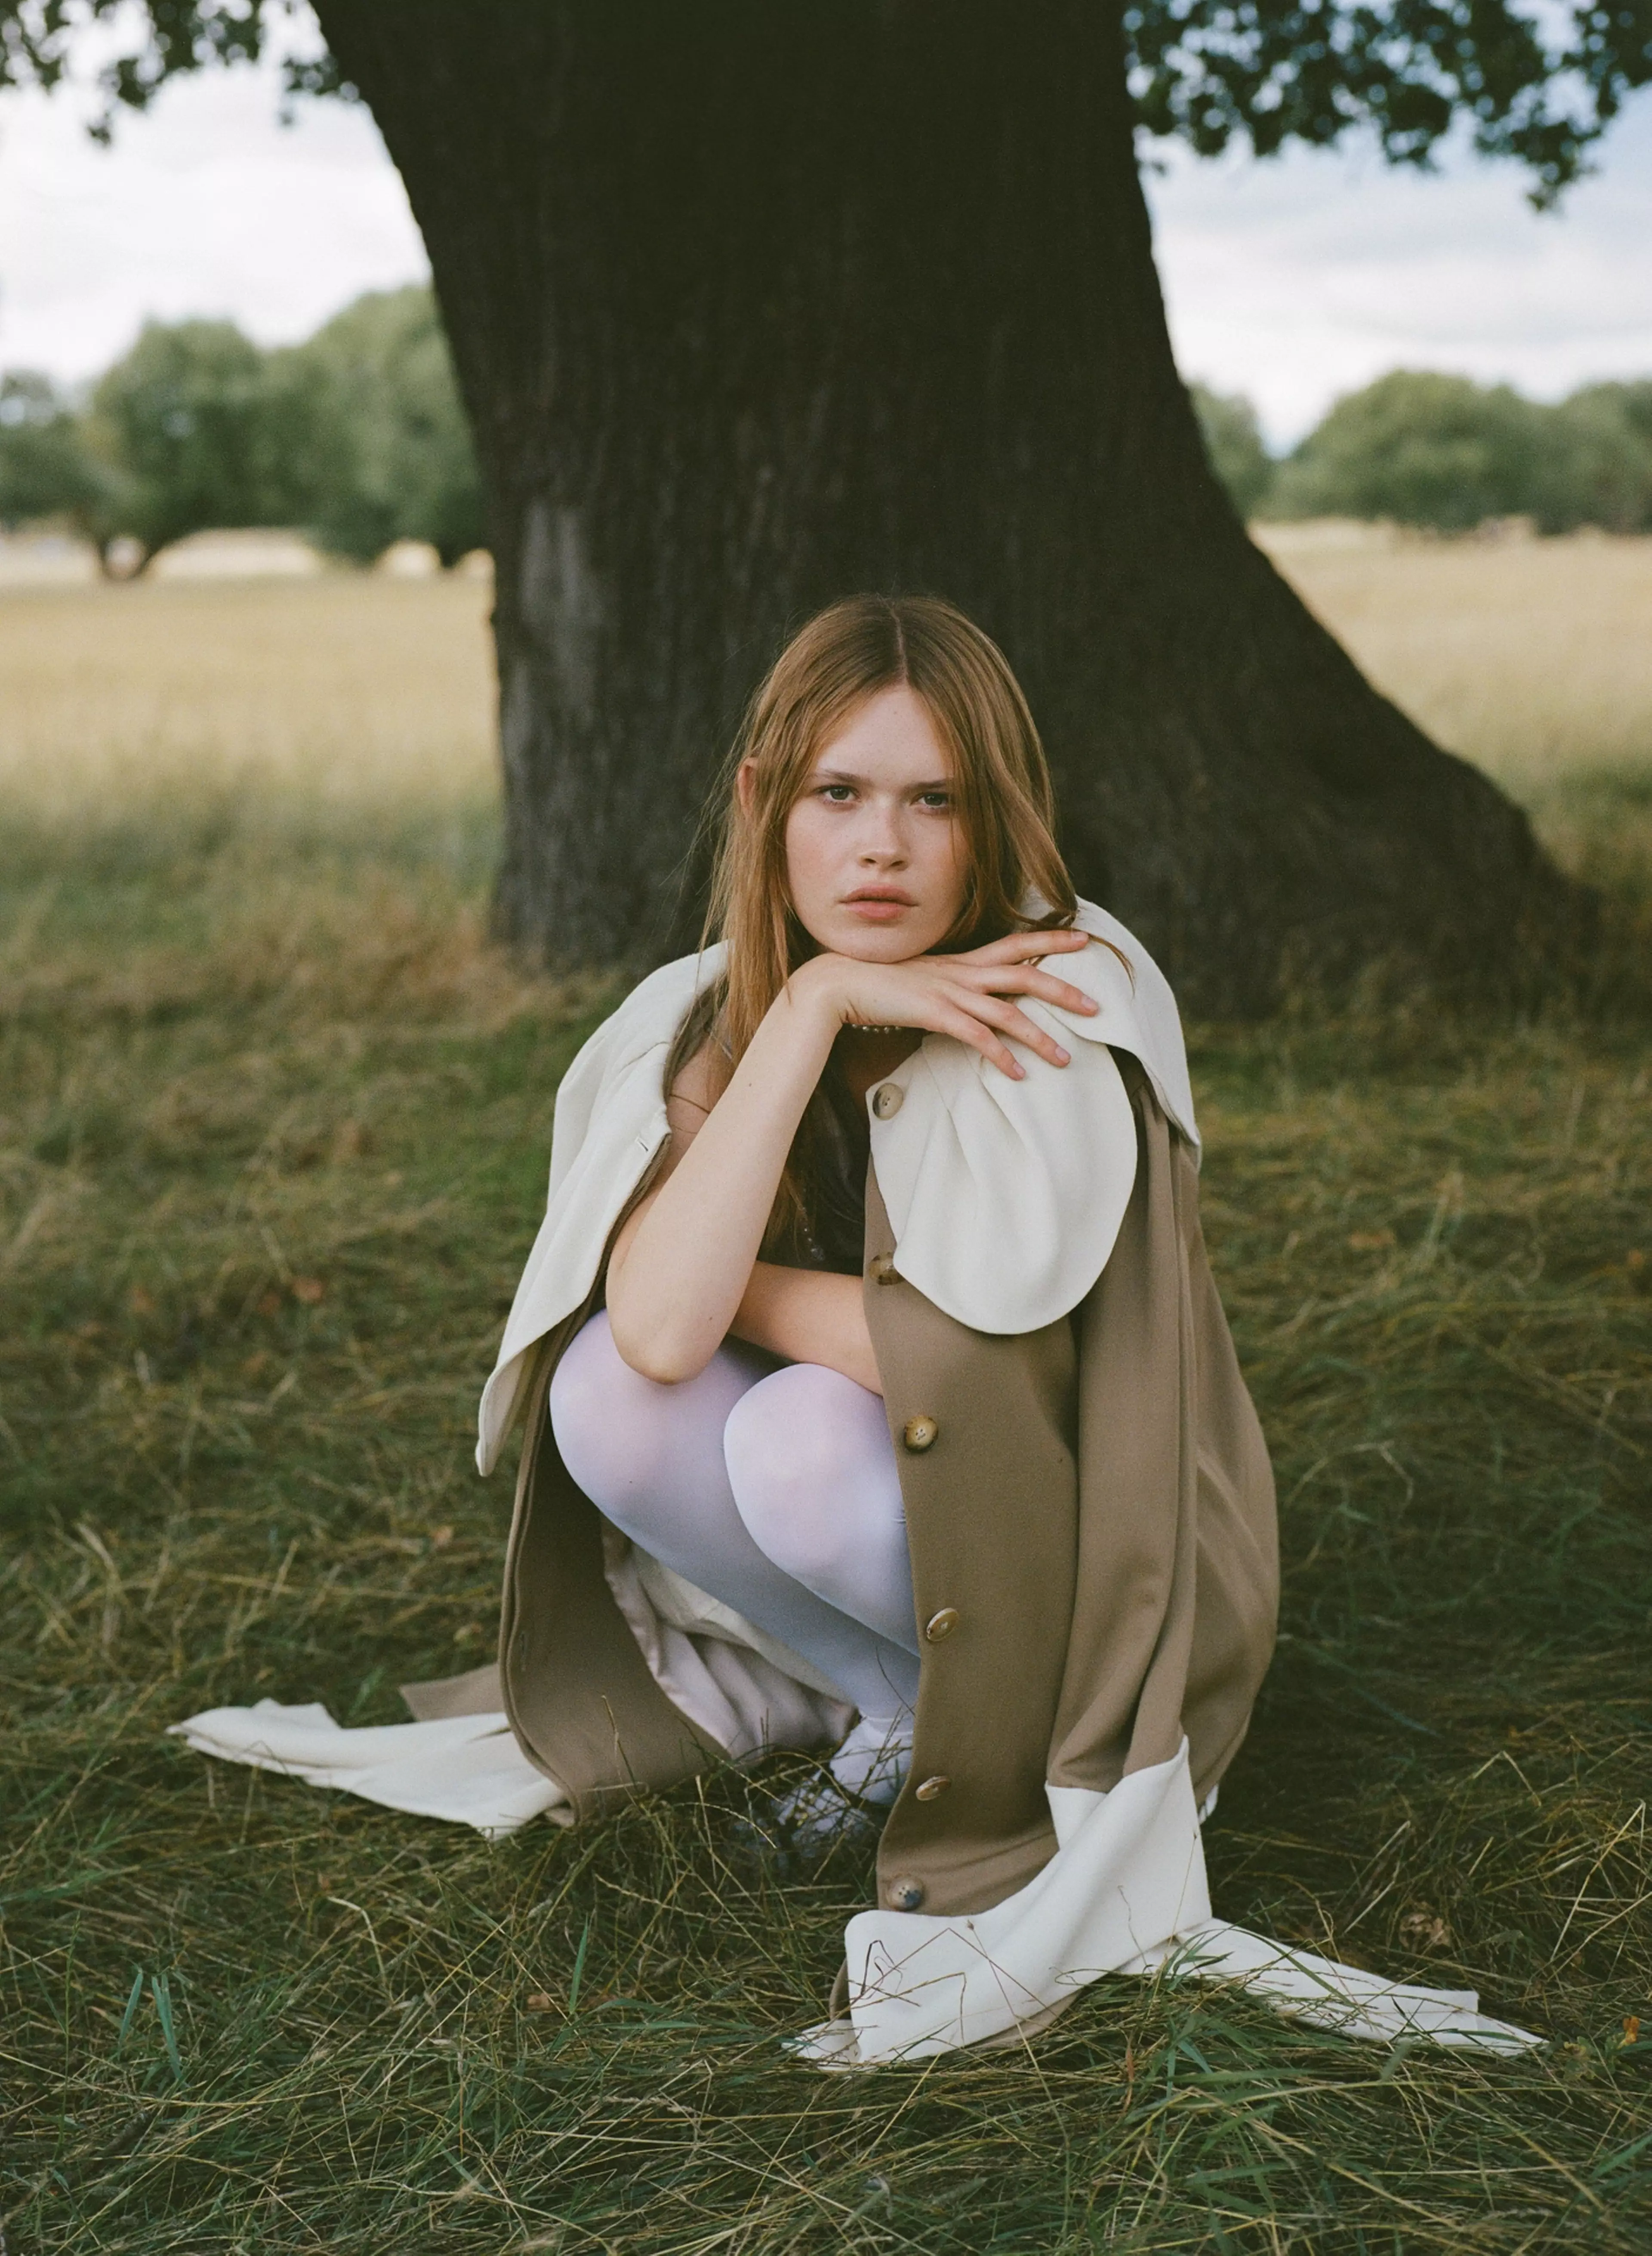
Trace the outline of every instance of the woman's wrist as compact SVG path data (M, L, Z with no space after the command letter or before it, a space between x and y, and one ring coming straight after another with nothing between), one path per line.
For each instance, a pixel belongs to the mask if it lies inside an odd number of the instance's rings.
M822 955L810 959L792 973L781 991L781 998L808 1023L815 1024L833 1040L847 1017L837 958Z

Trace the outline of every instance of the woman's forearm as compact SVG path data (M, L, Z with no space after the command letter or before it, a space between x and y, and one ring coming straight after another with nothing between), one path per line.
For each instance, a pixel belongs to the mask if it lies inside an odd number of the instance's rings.
M858 1277L802 1270L758 1260L730 1329L736 1337L791 1360L815 1363L836 1370L872 1392L881 1393L881 1383L865 1313L862 1282Z
M827 1061L842 1019L811 990L787 988L776 998L724 1091L671 1174L615 1244L606 1295L615 1343L626 1362L645 1375L665 1383L680 1383L702 1371L728 1332L747 1291L777 1189L800 1120Z

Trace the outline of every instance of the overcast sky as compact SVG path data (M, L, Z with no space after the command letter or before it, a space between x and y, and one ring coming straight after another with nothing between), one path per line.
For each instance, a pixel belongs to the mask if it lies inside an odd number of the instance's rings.
M1514 169L1455 163L1442 178L1392 173L1366 153L1202 165L1178 155L1148 185L1173 331L1184 374L1252 396L1274 442L1294 441L1335 396L1397 364L1457 370L1552 398L1592 377L1652 374L1652 104L1643 96L1604 145L1599 177L1582 185L1557 218L1533 215ZM94 374L130 343L145 315L229 314L264 343L298 339L359 292L422 276L424 256L399 184L366 113L336 102L307 103L286 129L267 74L237 70L173 85L148 116L123 118L112 152L88 143L75 98L0 95L0 365L41 367L70 380Z

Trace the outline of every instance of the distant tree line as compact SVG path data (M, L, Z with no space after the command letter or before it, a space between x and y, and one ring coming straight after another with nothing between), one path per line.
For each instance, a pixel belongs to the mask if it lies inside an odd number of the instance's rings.
M430 542L448 565L487 540L477 466L444 337L429 289L417 286L362 296L300 345L264 351L229 321L149 322L131 350L77 399L31 370L0 374L0 526L54 521L93 542L107 570L124 544L138 570L167 546L201 530L256 527L300 528L333 554L368 562L400 538Z
M1562 533L1589 525L1615 533L1652 532L1652 379L1592 384L1554 405L1532 402L1511 389L1435 372L1396 370L1335 403L1317 427L1283 460L1268 454L1248 400L1191 387L1212 466L1245 517L1284 519L1338 515L1459 532L1499 518L1528 517L1543 533Z
M401 538L429 542L448 565L488 539L477 464L439 316L426 286L361 296L301 344L265 351L229 321L149 322L131 350L78 398L34 370L0 372L0 528L54 521L90 540L107 568L124 546L131 570L196 531L253 527L297 528L334 555L368 562ZM1276 519L1343 515L1458 532L1497 518L1528 517L1546 534L1591 525L1618 533L1652 532L1652 380L1591 384L1554 405L1438 372L1397 370L1337 401L1315 429L1283 459L1269 453L1248 399L1190 386L1211 462L1243 516Z

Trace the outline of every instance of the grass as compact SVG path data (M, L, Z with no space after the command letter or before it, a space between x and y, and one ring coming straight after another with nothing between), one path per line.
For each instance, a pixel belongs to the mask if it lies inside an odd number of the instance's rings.
M215 1700L323 1698L344 1721L392 1720L398 1681L480 1660L490 1648L509 1483L477 1484L469 1461L474 1402L540 1198L555 1078L607 998L522 977L485 948L479 920L491 835L477 589L346 582L278 589L182 588L5 598L0 674L35 671L0 844L0 1667L1 2220L13 2252L612 2251L622 2256L1084 2251L1640 2252L1652 2243L1652 1871L1647 1840L1652 1329L1652 1052L1636 1024L1300 1019L1195 1035L1213 1256L1281 1476L1286 1633L1208 1844L1224 1915L1402 1976L1466 1987L1556 2041L1517 2062L1344 2044L1223 1995L1102 1982L1033 2048L837 2081L787 2064L775 2037L816 2015L866 1874L856 1859L784 1888L734 1852L747 1784L725 1774L570 1834L538 1827L498 1844L187 1755L161 1727ZM1570 850L1629 873L1647 803L1633 766L1578 758Z
M1588 532L1550 540L1441 539L1387 528L1312 524L1257 526L1256 535L1306 600L1355 654L1370 677L1438 740L1484 767L1508 789L1543 799L1570 775L1652 762L1652 538L1615 539Z

